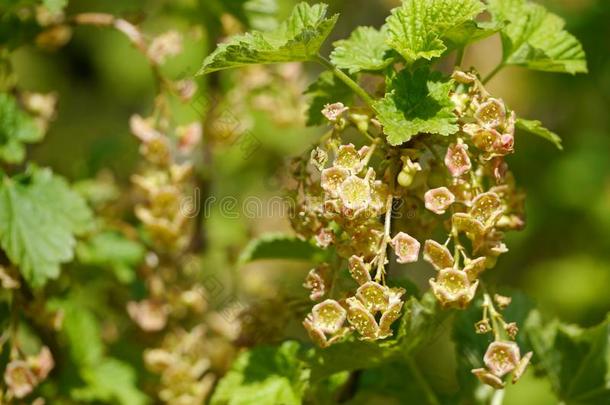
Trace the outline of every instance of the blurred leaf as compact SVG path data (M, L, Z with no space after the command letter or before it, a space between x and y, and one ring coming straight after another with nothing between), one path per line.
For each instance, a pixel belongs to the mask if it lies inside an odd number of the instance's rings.
M401 6L394 9L391 16L387 20L388 33L387 44L404 57L409 64L421 59L429 60L441 56L447 49L443 39L446 33L460 26L480 14L485 8L484 4L477 0L456 0L452 1L440 0L404 0Z
M299 3L287 21L282 24L275 30L267 32L254 31L246 34L232 37L227 43L219 44L217 49L205 59L199 74L205 74L220 70L255 64L262 64L314 60L321 46L332 30L337 20L338 14L326 19L327 7L324 3L311 6L306 3Z
M214 13L216 19L220 19L224 11L228 12L251 28L264 31L275 29L278 25L275 17L278 10L278 5L276 0L208 0L207 8Z
M363 71L372 71L381 70L388 66L392 61L391 57L387 57L387 53L391 50L385 41L386 36L385 27L381 31L371 27L359 27L351 33L349 39L337 41L333 44L335 48L331 54L330 58L333 64L341 69L347 69L351 74Z
M540 137L554 144L559 150L563 150L562 141L558 135L544 127L540 121L534 120L529 120L518 118L516 124L517 128L531 133Z
M68 0L43 0L43 4L52 14L56 14L62 11L68 4Z
M507 24L501 31L505 64L523 66L536 70L567 73L587 73L585 53L581 44L576 38L563 29L565 24L560 17L547 11L543 6L523 0L490 0L488 8L492 14L494 21Z
M103 401L124 405L143 405L149 402L147 397L136 388L136 374L132 367L125 363L111 358L105 358L98 364L83 371L82 376L87 384L84 388L74 389L71 393L74 399L78 401L94 402Z
M347 106L353 98L353 93L350 88L345 85L342 81L338 80L332 72L326 71L321 74L316 81L309 86L305 93L312 97L308 112L307 126L323 125L326 121L321 112L325 105L341 102Z
M568 404L605 404L610 403L610 320L608 319L597 326L587 329L562 324L556 321L544 324L541 315L537 312L533 312L528 319L525 326L526 332L534 351L534 358L539 367L546 373L559 397Z
M0 244L11 261L18 266L23 276L32 285L40 288L48 279L58 277L60 270L59 264L72 260L76 242L75 235L82 234L90 228L92 221L92 214L82 197L70 189L69 185L63 178L56 176L48 169L32 168L26 175L13 178L4 177L0 186Z
M269 405L300 405L307 386L307 382L309 373L304 364L299 358L300 344L293 341L288 341L277 347L257 347L241 354L235 361L231 369L219 383L211 400L211 405L235 405L246 404Z
M0 93L0 159L10 163L21 163L25 157L25 143L33 143L42 140L44 134L30 115L20 109L16 99L10 95L5 93Z
M388 92L383 99L376 101L374 105L379 120L382 124L389 143L393 145L399 145L410 140L413 136L422 133L431 133L447 136L458 131L457 119L453 111L454 105L449 96L452 85L452 81L444 80L439 72L431 72L425 68L416 70L412 75L407 69L403 70L391 81Z
M282 234L272 233L261 236L257 239L252 240L244 250L240 256L239 263L244 264L257 260L274 259L285 259L311 261L317 261L327 255L325 251L310 243L293 236Z
M87 241L79 243L76 250L79 261L84 264L110 267L114 272L119 281L123 283L128 283L134 280L135 276L134 268L142 261L145 251L144 247L138 242L131 240L116 232L104 232L94 236Z

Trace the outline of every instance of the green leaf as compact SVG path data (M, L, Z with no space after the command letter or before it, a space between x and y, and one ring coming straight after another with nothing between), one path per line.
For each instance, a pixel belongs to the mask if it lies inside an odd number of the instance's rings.
M519 118L516 123L517 128L528 132L538 136L554 144L559 150L563 150L562 141L560 137L555 133L542 126L542 122L535 120L527 120Z
M123 283L129 283L135 279L135 267L142 261L145 251L144 247L139 243L129 239L118 233L114 232L104 232L94 236L87 241L79 243L76 250L78 259L81 263L85 264L111 268L114 272L117 278Z
M490 0L488 6L494 20L506 24L502 30L503 56L504 63L510 65L518 65L536 70L576 74L575 73L587 73L587 67L585 53L581 44L576 38L564 30L565 23L560 17L547 11L543 6L523 0Z
M312 126L321 125L327 122L321 112L325 105L340 102L346 105L350 104L353 98L353 91L341 81L330 71L324 71L315 82L314 81L304 93L312 97L312 100L309 106L307 116L307 125Z
M98 364L93 367L83 370L82 377L87 384L85 387L73 389L71 393L75 400L98 403L101 400L107 403L114 403L124 405L143 405L149 402L148 398L142 392L137 389L136 382L136 374L132 367L128 364L112 358L105 358Z
M402 5L393 10L391 15L387 20L388 34L387 41L388 45L401 54L408 63L412 63L417 60L422 59L430 60L441 56L448 49L443 40L447 33L474 18L484 10L485 6L479 0L403 0Z
M321 46L328 36L336 23L338 15L326 18L328 5L318 4L311 6L306 3L298 3L289 19L274 30L267 32L254 31L246 34L233 37L226 44L220 44L216 50L210 55L205 60L199 74L205 74L220 70L255 64L263 64L313 60L317 55Z
M277 28L277 21L275 17L278 10L278 5L276 0L208 0L206 3L206 11L212 13L214 19L219 20L223 13L230 13L250 28L265 31L271 30Z
M307 387L309 373L304 362L299 359L301 349L299 343L292 341L288 341L277 347L257 347L241 354L235 361L231 369L219 383L211 400L211 405L248 405L252 404L263 405L300 405L303 401L303 396Z
M503 25L496 22L488 22L468 21L450 30L445 33L446 43L448 49L459 49L464 47L469 44L482 40L498 32L502 29Z
M388 57L389 47L385 42L386 34L386 29L377 30L371 27L359 27L350 35L349 39L337 41L333 44L335 48L331 54L330 58L333 64L339 68L348 70L351 74L363 71L375 71L384 69L392 62L392 58Z
M43 4L48 10L50 12L54 14L61 12L68 4L68 0L43 0Z
M57 277L60 271L59 264L72 260L76 241L75 235L82 234L90 228L92 221L92 214L83 199L71 189L65 180L53 174L50 170L33 168L27 175L16 178L5 177L0 184L0 245L12 263L18 266L26 281L36 287L42 286L48 279Z
M545 324L538 312L533 312L528 319L524 328L534 350L534 361L539 369L545 372L558 396L566 403L573 404L605 404L610 403L610 318L598 325L588 329L562 324L557 321L553 321Z
M439 72L431 72L426 69L418 69L412 74L405 68L390 82L389 91L384 98L375 102L374 108L387 136L388 142L392 145L399 145L409 140L414 136L421 133L437 134L447 136L458 131L457 118L453 112L454 105L450 98L449 93L453 85L452 81L443 79Z
M325 251L310 243L293 236L283 234L269 233L251 241L241 254L239 260L239 264L245 264L255 260L276 259L300 260L317 262L327 256Z
M44 135L43 131L37 126L33 118L28 114L20 109L16 99L10 95L5 93L0 93L0 159L8 163L21 163L25 157L25 143L32 143L40 141Z

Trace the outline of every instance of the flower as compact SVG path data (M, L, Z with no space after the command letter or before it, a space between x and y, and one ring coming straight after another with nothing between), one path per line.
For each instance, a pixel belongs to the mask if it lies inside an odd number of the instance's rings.
M488 319L484 319L479 321L475 324L475 332L478 334L483 334L491 332L492 330L490 323Z
M22 398L30 394L38 383L36 376L29 367L28 363L22 360L14 360L9 362L5 369L4 378L6 384L10 392L17 398Z
M334 167L333 167L322 170L321 177L321 185L324 190L332 196L334 197L338 196L339 188L349 175L349 171L345 169Z
M362 302L368 311L374 313L380 311L384 311L387 307L389 303L389 294L387 293L388 287L382 285L373 281L369 281L359 287L356 293L356 297Z
M341 116L344 113L350 109L343 104L344 103L339 102L331 104L326 104L321 112L324 117L328 120L333 123L337 121Z
M447 208L452 205L455 201L455 196L450 192L448 188L444 187L438 187L440 188L431 189L426 192L424 196L425 203L425 207L429 210L437 214L441 215L445 213Z
M471 282L476 280L481 273L486 270L486 257L480 257L472 260L466 260L465 265L463 271L467 274L468 278Z
M145 300L138 302L132 301L127 304L127 311L131 318L145 331L158 331L164 328L167 322L167 313L168 311L166 306L160 303L149 300Z
M480 105L475 113L475 117L481 126L488 128L496 128L505 124L506 116L506 108L504 104L500 99L490 98Z
M374 317L358 299L354 297L350 297L346 301L348 305L348 313L347 318L350 324L361 336L362 340L373 340L377 339L379 331L379 327Z
M496 389L504 389L504 382L498 377L487 370L483 368L479 368L471 370L471 371L480 381Z
M516 337L519 330L518 326L515 322L511 322L504 325L504 328L508 336L514 341Z
M498 377L501 377L515 369L519 365L520 359L520 351L518 346L515 342L505 341L495 341L490 344L484 356L484 362L489 371Z
M178 54L182 51L182 37L179 32L172 30L164 33L153 39L148 49L147 54L152 61L157 64L163 64L168 56L174 56Z
M450 145L445 156L444 162L449 171L453 177L459 177L470 170L472 166L469 156L467 152L468 146L462 143L459 143Z
M426 240L424 246L424 259L434 266L435 270L440 270L453 267L454 263L454 259L447 247L433 240Z
M328 273L329 267L326 265L322 265L310 270L303 285L306 288L311 290L310 295L311 300L315 301L323 297L326 292L327 287L327 283Z
M470 301L474 298L478 284L478 280L473 283L470 282L465 272L451 268L441 270L438 275L437 279L430 279L430 284L435 295L443 306L450 307L465 308Z
M327 152L322 149L318 147L316 147L311 151L310 158L310 163L320 171L324 170L324 168L328 160L328 156Z
M320 329L324 333L328 333L332 334L338 332L346 318L346 311L336 300L328 299L314 306L312 310L312 317L314 325Z
M359 172L362 167L361 157L359 153L353 144L348 144L339 146L336 158L333 166L349 170L352 174Z
M344 206L347 208L355 210L363 209L368 207L371 201L371 193L370 186L368 181L354 175L350 175L341 185L339 189L339 196Z
M177 136L179 140L178 147L182 153L188 153L192 151L197 144L201 141L202 135L202 127L199 122L195 122L185 126L181 126L176 129Z
M407 263L416 262L418 259L420 247L420 242L406 233L400 232L395 235L391 242L391 244L394 249L397 256L397 263Z
M351 276L358 284L362 285L370 281L371 281L370 268L370 264L364 262L363 258L360 256L352 255L348 262L348 268Z

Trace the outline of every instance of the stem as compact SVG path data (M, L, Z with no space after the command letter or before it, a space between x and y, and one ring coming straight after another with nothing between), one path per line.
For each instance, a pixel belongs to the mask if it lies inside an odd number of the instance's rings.
M487 84L498 72L504 68L504 63L501 63L489 73L483 80L482 82L483 84Z
M494 307L493 302L489 294L485 292L484 297L484 306L488 309L494 335L494 340L498 341L502 340L502 336L503 334L504 328L502 328L499 319L501 319L501 316Z
M441 405L436 396L434 392L419 369L417 365L411 357L407 362L410 371L413 375L418 385L424 393L426 400L429 405Z
M372 109L374 101L372 97L361 87L358 84L342 71L334 66L332 63L319 54L314 60L319 63L330 71L353 91Z
M457 50L455 64L456 67L460 67L462 65L466 47L465 46Z
M386 200L386 210L384 222L384 234L377 258L377 271L374 280L378 282L384 279L385 271L385 260L386 262L388 244L390 240L392 209L394 196L395 180L396 174L394 170L395 161L390 162L390 187L389 194Z
M504 394L505 393L504 389L500 389L502 390L496 390L490 402L490 405L501 405L503 404Z

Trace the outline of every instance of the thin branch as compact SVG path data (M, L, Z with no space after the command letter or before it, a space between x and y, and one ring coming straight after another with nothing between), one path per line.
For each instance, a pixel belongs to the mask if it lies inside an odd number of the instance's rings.
M504 63L501 63L489 73L482 81L483 84L487 84L497 73L505 67Z
M319 54L314 60L332 72L335 76L349 87L355 93L371 108L373 108L374 100L368 93L353 80L341 70L337 68L329 61Z

